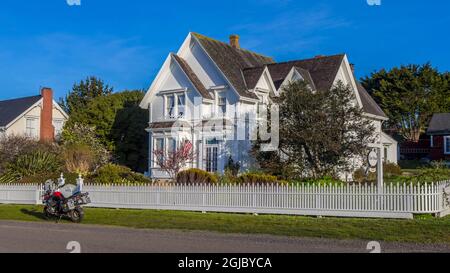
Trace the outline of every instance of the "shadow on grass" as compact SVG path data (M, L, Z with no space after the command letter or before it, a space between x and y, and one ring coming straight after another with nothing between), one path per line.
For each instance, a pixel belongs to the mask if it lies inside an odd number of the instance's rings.
M32 216L41 220L47 220L43 212L40 212L36 210L21 209L20 211L24 214Z

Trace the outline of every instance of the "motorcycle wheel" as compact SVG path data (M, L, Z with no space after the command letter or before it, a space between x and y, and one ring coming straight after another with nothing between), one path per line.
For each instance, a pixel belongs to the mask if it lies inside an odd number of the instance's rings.
M80 207L78 207L71 211L70 211L68 215L72 222L76 223L80 223L83 220L84 216L84 212L82 208Z
M53 214L48 211L48 207L46 205L44 208L43 214L44 212L44 216L46 220L50 220L53 216Z

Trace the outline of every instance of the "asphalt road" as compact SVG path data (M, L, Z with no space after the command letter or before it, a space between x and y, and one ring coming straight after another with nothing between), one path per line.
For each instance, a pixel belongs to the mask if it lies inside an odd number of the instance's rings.
M298 238L262 235L223 234L210 232L161 230L145 230L97 226L48 223L37 223L0 221L0 253L59 253L70 252L67 248L68 243L74 241L78 242L83 253L208 253L328 253L346 253L350 252L367 253L367 241L319 239L307 238ZM381 252L450 252L450 245L428 245L397 243L387 243L381 242Z

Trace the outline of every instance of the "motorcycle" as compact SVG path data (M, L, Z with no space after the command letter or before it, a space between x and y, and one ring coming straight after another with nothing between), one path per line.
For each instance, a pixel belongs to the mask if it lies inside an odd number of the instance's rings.
M65 216L75 223L80 223L84 217L84 211L82 206L91 203L89 193L82 193L83 183L81 176L77 179L77 185L65 185L65 180L62 174L58 180L58 184L55 184L51 179L44 184L44 194L42 199L44 206L44 214L47 219L56 218L60 219Z

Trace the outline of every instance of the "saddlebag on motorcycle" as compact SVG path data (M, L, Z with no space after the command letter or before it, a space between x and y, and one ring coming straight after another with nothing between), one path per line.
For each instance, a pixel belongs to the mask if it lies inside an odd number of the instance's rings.
M88 193L81 193L74 195L71 197L65 200L65 201L63 204L63 211L66 212L67 212L76 208L77 206L86 205L90 203L91 203L91 201Z

